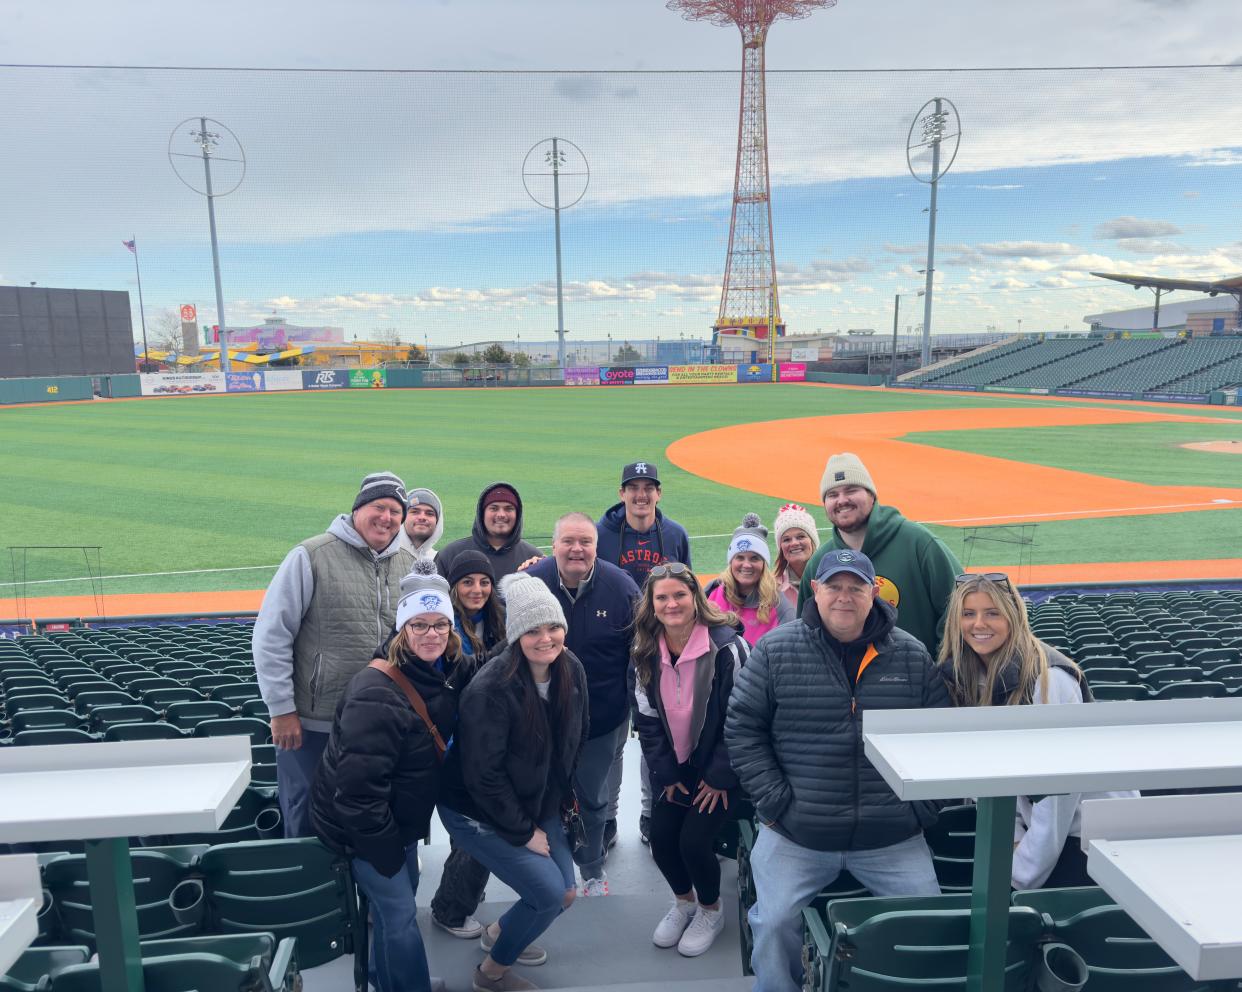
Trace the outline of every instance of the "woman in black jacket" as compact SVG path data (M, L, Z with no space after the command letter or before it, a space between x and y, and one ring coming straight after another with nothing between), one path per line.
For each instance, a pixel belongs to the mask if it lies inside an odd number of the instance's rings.
M651 569L635 614L633 648L636 711L634 718L656 801L652 807L650 843L653 856L674 895L673 905L656 927L652 940L658 947L676 947L686 957L706 952L725 923L720 897L720 871L713 844L727 818L730 805L738 802L738 779L732 769L724 739L725 718L735 673L748 655L747 642L737 633L741 626L737 614L723 612L707 599L692 571L682 563L670 562Z
M396 630L382 656L354 676L339 703L312 793L311 816L316 833L329 848L349 856L355 880L370 902L373 922L372 944L378 992L429 992L431 986L426 955L416 920L415 899L419 878L416 844L427 835L439 788L443 742L452 735L456 712L455 693L445 682L446 659L458 656L461 642L455 633L447 583L426 560L402 580L402 596L396 609Z
M447 577L456 618L454 627L461 639L462 652L450 676L450 683L459 695L480 667L505 648L505 613L495 586L495 573L489 558L476 550L465 550L455 557ZM469 939L481 937L484 927L474 915L484 896L490 872L452 841L452 849L444 864L440 882L431 903L431 917L434 924L454 937ZM519 959L522 964L542 964L527 952Z
M506 601L506 650L483 666L462 694L459 725L447 760L440 816L453 841L518 893L519 901L482 933L481 945L488 954L472 976L475 992L507 992L536 988L509 970L516 963L543 963L547 953L531 943L573 902L576 886L571 850L562 819L562 808L573 805L572 776L588 732L586 681L581 664L564 646L566 624L561 607L543 582L524 572L505 577L499 588Z

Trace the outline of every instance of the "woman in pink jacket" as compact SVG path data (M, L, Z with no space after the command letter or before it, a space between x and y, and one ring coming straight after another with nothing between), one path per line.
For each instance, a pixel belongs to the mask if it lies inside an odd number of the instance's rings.
M728 552L728 565L725 572L706 587L707 599L722 610L735 612L742 621L745 640L752 646L768 631L797 617L795 607L779 590L771 565L771 554L767 541L767 531L757 514L749 513L743 518L741 526L734 531Z

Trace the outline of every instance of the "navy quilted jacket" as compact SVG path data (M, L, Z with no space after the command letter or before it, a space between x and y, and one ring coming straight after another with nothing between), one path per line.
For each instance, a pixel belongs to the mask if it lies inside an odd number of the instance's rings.
M951 705L946 688L922 642L895 627L895 610L878 598L873 605L884 617L871 642L877 653L863 668L853 687L837 649L824 631L815 602L808 603L799 621L776 628L761 639L738 674L730 700L725 731L731 762L763 823L769 823L795 843L812 849L830 851L874 849L904 841L935 821L941 803L901 802L865 756L861 732L864 712L869 709L944 707Z

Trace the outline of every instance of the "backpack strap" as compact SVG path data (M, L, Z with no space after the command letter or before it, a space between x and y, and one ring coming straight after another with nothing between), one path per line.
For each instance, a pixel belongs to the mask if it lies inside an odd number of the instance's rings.
M442 762L447 747L437 727L431 718L425 702L407 677L396 667L379 658L370 662L368 667L381 671L401 689L412 707L425 725L432 738L435 749L437 760Z

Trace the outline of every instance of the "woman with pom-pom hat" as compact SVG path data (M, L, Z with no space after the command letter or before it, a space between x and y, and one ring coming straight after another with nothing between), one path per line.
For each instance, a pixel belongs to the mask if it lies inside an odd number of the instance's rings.
M779 591L771 567L771 553L767 541L767 531L757 514L747 513L734 533L729 547L725 572L707 587L707 599L724 611L736 613L742 620L744 638L752 646L767 632L796 618L795 608Z
M809 561L819 547L819 539L814 520L806 508L796 503L787 503L778 510L774 526L777 550L777 557L773 570L779 591L796 607L800 583Z

